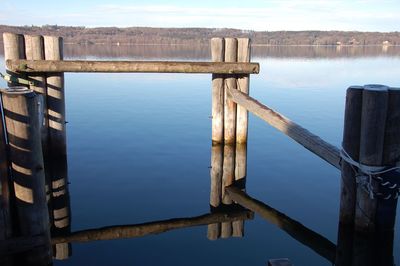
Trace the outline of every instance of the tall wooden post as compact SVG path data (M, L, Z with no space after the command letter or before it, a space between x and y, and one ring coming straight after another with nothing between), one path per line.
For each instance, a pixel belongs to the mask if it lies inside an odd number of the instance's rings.
M360 149L359 160L361 164L372 166L382 166L383 161L385 129L388 103L388 87L384 86L369 85L364 86L362 108L361 122ZM371 199L362 186L357 186L357 204L355 220L355 227L356 231L374 232L375 230L376 199ZM375 191L377 187L375 182L371 182Z
M224 139L224 79L222 74L212 74L212 144L219 144L223 143ZM225 42L223 38L211 38L211 54L213 62L223 62L225 57Z
M50 158L51 172L51 191L52 195L51 199L52 223L52 234L59 235L70 231L70 208L68 186L68 173L67 160L66 137L65 104L64 79L64 73L47 73L46 83L47 87L47 108L50 145L48 154ZM48 36L44 36L45 60L63 60L63 39L60 37ZM57 259L66 259L70 254L70 244L57 244L54 248L54 253Z
M19 222L19 230L22 236L30 237L37 235L41 235L47 239L48 245L36 248L28 253L24 259L24 263L28 265L47 265L51 263L50 235L49 230L49 221L45 190L45 180L43 159L38 118L38 99L34 92L24 87L16 87L2 90L2 97L5 119L10 150L10 158L14 190L16 201L15 203Z
M225 86L224 101L225 106L224 107L224 141L225 145L228 144L232 144L236 142L236 103L231 100L227 98L227 88L233 89L237 89L237 80L235 75L227 75L224 82ZM237 62L238 41L234 38L225 38L225 62Z
M64 73L48 73L46 81L47 85L47 96L48 116L48 120L50 144L50 153L52 157L64 157L66 154L66 138L65 115L65 103L64 80ZM44 36L45 58L47 60L63 60L63 39L60 37L48 36Z
M334 262L338 265L351 265L353 243L353 232L355 215L356 201L356 168L345 161L342 161L340 207L339 216L339 220L336 261ZM362 98L363 88L362 86L353 86L347 89L345 110L343 139L342 143L343 149L348 155L356 161L359 160L361 121Z
M247 143L248 127L248 112L243 106L237 105L237 112L236 135L236 143ZM238 38L238 53L237 62L250 62L250 58L251 54L250 49L250 39L246 38ZM249 94L249 74L243 75L238 76L237 82L238 86L238 90L246 94Z

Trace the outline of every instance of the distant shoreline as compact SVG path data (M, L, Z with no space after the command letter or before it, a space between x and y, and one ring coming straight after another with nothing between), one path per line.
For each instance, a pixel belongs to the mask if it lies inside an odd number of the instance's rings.
M63 37L66 44L98 45L101 44L108 45L112 44L129 45L208 45L211 38L216 37L246 37L252 39L253 46L363 46L400 46L400 32L370 32L348 31L255 31L232 29L190 28L161 28L139 27L120 28L114 27L106 27L92 28L51 25L39 26L16 26L0 25L0 29L1 33L8 32L35 35L50 35ZM0 40L2 42L2 34Z

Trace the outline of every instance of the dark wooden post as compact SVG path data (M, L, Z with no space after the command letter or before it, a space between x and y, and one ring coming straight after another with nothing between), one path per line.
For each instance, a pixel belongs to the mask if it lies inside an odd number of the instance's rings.
M28 265L47 265L51 263L50 235L49 230L49 221L45 189L45 182L43 158L41 144L40 131L38 119L38 99L34 92L24 87L16 87L8 89L2 90L2 99L10 151L10 161L11 165L14 190L16 201L15 203L19 222L19 230L22 236L28 237L40 235L47 239L48 245L36 248L26 254L23 261Z
M351 263L353 243L353 232L355 215L356 199L356 168L345 161L342 161L341 168L341 186L340 205L337 250L336 259L335 263L338 265L350 265ZM345 152L356 161L359 160L361 120L362 99L363 87L361 86L353 86L347 89L344 122L344 128L342 145Z

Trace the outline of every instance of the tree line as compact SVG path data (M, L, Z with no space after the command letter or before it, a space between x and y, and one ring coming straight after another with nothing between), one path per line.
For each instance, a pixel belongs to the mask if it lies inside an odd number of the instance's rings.
M37 35L51 35L64 37L64 43L89 45L102 44L115 44L119 45L140 44L160 44L183 45L209 45L209 40L213 37L247 37L251 38L254 45L400 45L400 32L368 32L346 31L255 31L221 28L223 29L209 28L167 28L133 27L122 28L114 27L100 27L94 28L51 25L37 26L16 26L0 25L0 32L8 32ZM2 41L2 34L0 35L0 41Z

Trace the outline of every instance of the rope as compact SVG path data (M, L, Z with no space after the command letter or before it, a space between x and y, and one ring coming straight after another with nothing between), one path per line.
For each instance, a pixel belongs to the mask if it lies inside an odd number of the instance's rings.
M399 172L400 166L398 162L395 166L371 166L360 163L356 161L342 148L340 153L341 159L350 164L355 174L357 184L359 184L369 195L370 199L384 199L382 200L396 199L399 197L400 191L400 170ZM373 181L375 181L379 184L378 191L374 191Z
M4 74L0 72L0 77L4 79L5 81L10 82L17 83L23 85L35 85L35 83L36 82L32 81L18 77L17 77L7 74L4 75Z

